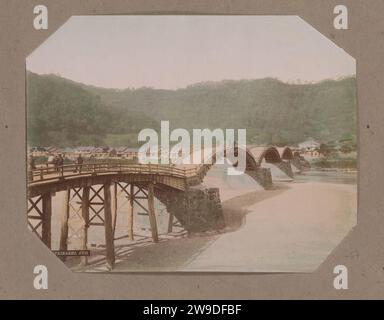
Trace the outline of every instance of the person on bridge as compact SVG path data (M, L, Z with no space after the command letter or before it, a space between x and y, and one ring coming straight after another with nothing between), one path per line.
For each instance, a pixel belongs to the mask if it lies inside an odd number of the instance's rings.
M62 167L64 163L64 159L62 154L59 154L57 161L57 171L59 171L61 167Z
M36 169L35 160L33 156L31 154L28 159L29 170L31 170Z
M28 179L32 181L33 181L33 174L32 170L36 169L35 160L33 156L31 154L28 158Z
M77 172L78 170L80 174L81 172L82 166L83 162L84 162L82 157L80 153L76 160L77 164L76 169Z
M53 164L54 162L55 171L57 171L58 173L59 169L59 163L60 159L59 155L55 155L54 157L54 161Z

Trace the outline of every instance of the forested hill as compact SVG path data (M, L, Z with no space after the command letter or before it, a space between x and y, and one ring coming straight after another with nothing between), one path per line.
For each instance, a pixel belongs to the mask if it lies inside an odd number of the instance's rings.
M43 141L45 137L50 137L53 130L62 137L60 144L77 144L83 139L94 140L96 144L116 144L120 135L137 133L141 128L149 127L158 128L159 120L169 120L172 128L235 128L246 128L248 143L264 143L283 144L300 142L310 137L323 141L346 139L356 140L356 103L355 78L348 78L340 80L328 80L313 84L287 84L275 79L267 79L212 82L195 84L179 90L161 90L149 88L119 90L99 88L77 83L54 76L42 76L28 74L28 98L31 142L46 145ZM87 122L86 130L82 133L78 122ZM41 113L41 107L56 112ZM60 115L64 116L65 122L58 124ZM79 137L72 141L70 134L75 134ZM53 122L57 125L45 127Z
M100 97L84 89L82 85L53 75L39 75L28 72L27 77L27 138L29 146L46 146L53 145L58 147L95 146L104 146L109 145L113 146L134 144L137 140L137 133L143 128L158 128L159 124L143 112L130 111L123 107L108 107Z

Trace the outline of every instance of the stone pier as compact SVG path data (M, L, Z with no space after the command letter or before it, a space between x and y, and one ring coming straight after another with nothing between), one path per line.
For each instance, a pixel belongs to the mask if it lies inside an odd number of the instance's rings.
M248 170L244 173L255 179L263 188L268 189L272 186L272 177L271 170L268 168L264 168L260 167L255 170Z
M283 160L274 164L281 170L288 176L291 178L293 178L293 174L291 165L289 160Z
M159 196L159 197L166 205L168 212L175 217L188 232L193 233L223 229L225 225L219 193L219 188L207 188L200 186L189 187L185 192L168 191Z

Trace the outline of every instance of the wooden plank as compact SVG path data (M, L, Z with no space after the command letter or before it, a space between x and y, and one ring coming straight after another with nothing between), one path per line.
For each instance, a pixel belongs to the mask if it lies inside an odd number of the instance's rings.
M28 199L30 204L32 205L28 208L27 214L28 213L30 213L34 208L41 217L42 213L41 211L37 206L37 205L42 198L41 194L36 200L34 200L31 198Z
M82 196L81 213L83 220L82 233L81 250L87 250L88 239L89 217L89 209L90 205L89 200L90 187L84 187L83 190ZM81 264L85 266L88 262L88 257L86 256L82 256L81 259Z
M38 234L38 229L42 223L42 222L41 218L40 220L34 227L33 225L28 219L28 226L33 233L35 233L41 240L41 237L39 233Z
M130 204L128 215L128 239L130 240L134 240L133 228L134 210L134 186L131 182L130 187L130 192L129 196Z
M63 192L65 192L64 200L63 205L63 209L61 219L60 241L59 249L63 251L65 251L69 248L67 247L68 233L68 223L70 208L70 188ZM65 260L65 256L63 256L62 258L63 262Z
M152 239L154 242L158 242L158 236L157 223L155 214L154 203L154 187L153 183L149 183L148 190L148 209L150 225L151 227Z
M28 216L28 220L42 220L42 217L40 216Z
M104 209L105 231L106 251L106 255L107 265L111 270L114 266L115 262L115 260L114 239L112 225L111 201L111 194L110 185L111 184L108 183L104 184Z
M144 207L141 203L136 200L136 198L134 198L134 203L138 205L140 208L146 212L148 212L148 209ZM148 198L149 197L145 198L148 199Z
M50 249L51 249L51 227L52 205L52 200L51 193L46 193L42 195L42 215L43 213L42 220L42 237L41 237L44 244Z

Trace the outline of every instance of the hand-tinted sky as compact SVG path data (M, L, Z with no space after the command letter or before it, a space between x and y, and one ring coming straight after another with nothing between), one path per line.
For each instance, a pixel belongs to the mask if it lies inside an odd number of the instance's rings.
M106 88L149 87L173 89L204 81L217 81L225 79L254 79L268 77L274 77L286 81L317 81L327 78L336 78L355 74L355 60L297 16L74 16L27 58L27 70L39 73L55 73L73 80Z

